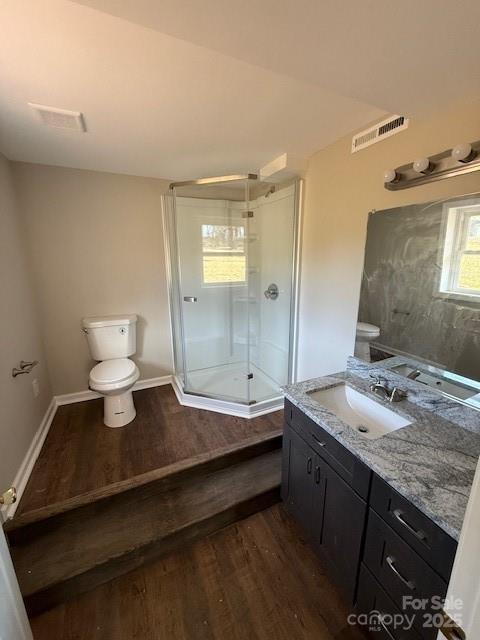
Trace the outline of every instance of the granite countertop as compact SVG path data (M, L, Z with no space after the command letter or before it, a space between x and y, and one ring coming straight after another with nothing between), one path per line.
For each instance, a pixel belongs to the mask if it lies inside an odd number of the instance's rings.
M347 371L329 376L317 378L284 387L285 396L289 400L354 454L384 480L434 521L453 538L458 540L471 487L480 453L480 413L450 400L433 390L379 366L366 364L351 357ZM375 440L364 437L310 397L308 392L335 386L343 383L347 384L397 413L411 420L411 424ZM391 405L369 391L370 377L373 373L408 391L408 399Z

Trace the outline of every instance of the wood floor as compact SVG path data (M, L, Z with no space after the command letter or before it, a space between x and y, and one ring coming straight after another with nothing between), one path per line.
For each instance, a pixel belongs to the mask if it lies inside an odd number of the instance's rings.
M108 428L103 423L103 398L59 407L45 442L17 510L16 517L81 496L98 493L92 499L101 498L104 488L119 485L118 489L123 491L122 483L180 462L204 455L214 455L258 436L281 433L283 416L281 411L249 420L181 406L178 402L171 385L138 391L133 394L138 415L131 424L119 429Z
M325 575L317 558L303 540L296 526L278 505L215 533L160 560L96 588L31 620L35 640L91 640L215 640L361 640L363 636L347 623L347 612L340 597Z

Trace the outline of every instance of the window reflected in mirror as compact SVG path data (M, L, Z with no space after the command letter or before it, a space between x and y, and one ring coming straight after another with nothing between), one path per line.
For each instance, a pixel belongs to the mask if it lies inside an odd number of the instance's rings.
M458 393L461 398L477 396L480 405L480 193L449 200L412 205L374 212L369 215L364 264L359 307L355 354L364 360L377 361L396 358L391 364L399 367L397 371L413 372L409 377L452 394L455 386L464 388Z

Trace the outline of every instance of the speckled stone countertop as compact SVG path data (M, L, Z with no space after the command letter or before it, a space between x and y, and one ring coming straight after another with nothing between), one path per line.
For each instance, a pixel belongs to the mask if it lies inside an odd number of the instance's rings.
M286 386L284 390L286 397L314 421L328 432L396 490L410 501L455 539L458 540L471 487L480 451L480 413L446 398L434 390L381 367L379 363L370 365L351 357L347 371ZM366 438L343 422L334 414L311 398L308 393L316 390L328 388L345 383L399 414L411 420L411 424L375 440ZM398 403L390 404L369 392L370 375L377 375L408 392L408 398Z

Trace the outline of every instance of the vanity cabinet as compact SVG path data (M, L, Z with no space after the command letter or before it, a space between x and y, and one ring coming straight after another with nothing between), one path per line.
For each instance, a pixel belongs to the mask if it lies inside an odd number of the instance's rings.
M354 602L367 509L366 501L345 478L352 480L358 477L360 492L364 492L369 483L371 472L357 460L350 460L348 451L346 459L336 457L330 442L331 436L307 418L297 422L293 410L285 425L283 451L282 495L286 508L301 526L307 538L322 560L331 578L341 589L350 603ZM332 460L336 467L341 469L342 475L331 465ZM314 438L317 447L312 446L310 438ZM356 463L351 468L350 462Z
M370 637L403 640L418 638L425 640L435 640L438 631L433 624L441 614L441 601L445 596L456 550L457 543L437 525L380 478L374 475L371 494L365 545L359 581L357 610L366 614L376 609L389 622L387 614L394 612L404 616L408 629L380 623L378 628L369 630ZM424 603L418 608L412 607L413 601ZM387 626L388 635L383 626Z
M282 499L287 510L301 526L306 537L321 559L331 579L341 588L350 604L356 604L356 613L365 614L372 623L371 612L378 611L380 616L367 631L370 636L379 640L434 640L438 631L427 623L441 612L439 605L445 595L456 551L457 543L434 522L380 478L328 433L287 400L285 404L285 421L282 469ZM427 602L422 609L405 608L405 597ZM403 618L406 624L397 623Z

